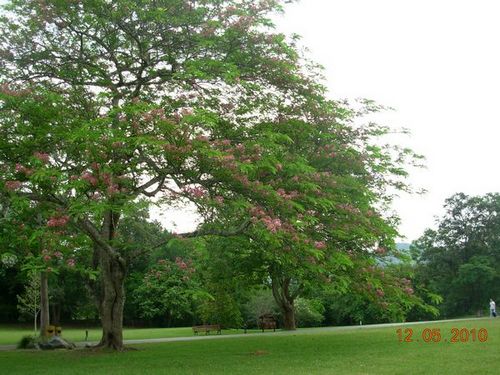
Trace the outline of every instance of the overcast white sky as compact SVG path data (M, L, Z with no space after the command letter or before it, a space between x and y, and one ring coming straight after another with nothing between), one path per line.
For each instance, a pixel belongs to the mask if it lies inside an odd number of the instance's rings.
M413 174L411 182L428 190L425 196L402 196L394 205L402 220L401 231L410 241L418 238L426 227L434 226L434 215L441 215L444 199L459 191L469 194L481 194L500 191L498 140L500 133L498 114L500 106L500 50L498 46L500 34L500 2L491 0L433 0L303 0L287 6L285 15L277 19L279 30L302 35L302 43L309 48L313 59L324 66L331 96L346 98L367 97L397 110L387 118L390 125L409 128L413 134L404 143L427 157L427 169Z

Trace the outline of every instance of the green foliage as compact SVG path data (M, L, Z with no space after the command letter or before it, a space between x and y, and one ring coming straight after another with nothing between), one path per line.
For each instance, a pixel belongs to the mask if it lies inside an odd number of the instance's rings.
M392 200L391 190L407 190L406 168L420 159L409 150L380 144L389 129L370 123L359 127L363 116L383 109L370 101L361 102L358 108L326 98L320 70L300 53L295 40L272 31L271 14L282 9L283 1L206 0L197 2L166 0L66 2L55 0L12 0L0 22L0 141L1 197L10 200L21 213L44 212L26 234L36 252L24 247L20 255L32 269L58 271L61 262L55 251L67 262L80 264L98 298L112 300L115 296L103 296L109 289L102 286L113 282L104 264L111 262L124 278L130 265L144 270L145 264L132 264L142 252L158 249L148 239L155 236L153 225L126 223L127 231L120 232L121 223L154 203L166 208L194 204L204 223L193 236L239 236L237 246L243 248L242 257L230 254L230 264L244 263L252 281L267 273L276 296L282 295L281 305L292 302L304 289L328 283L345 290L352 272L379 247L391 247L397 234L394 220L385 217L384 206ZM141 309L143 316L175 315L189 310L190 295L176 270L172 276L161 273L158 280L149 272L140 291L143 295ZM221 295L212 284L208 286L209 295ZM148 283L161 297L154 301ZM223 296L241 303L242 296ZM8 232L14 237L14 223L10 222ZM157 239L168 241L164 233Z
M440 312L445 316L456 316L466 314L474 314L487 309L489 298L498 298L500 291L499 283L500 259L497 253L497 249L500 242L500 196L496 194L488 194L484 196L468 196L459 192L445 201L445 213L439 221L439 226L437 230L427 230L424 235L412 244L412 255L418 264L416 276L420 284L428 291L443 296L443 303Z
M30 273L27 278L27 282L23 293L17 296L17 300L18 304L17 307L21 315L28 316L34 320L34 332L37 333L37 318L40 311L40 300L41 296L40 291L40 274Z
M249 299L245 304L243 308L245 319L245 325L249 327L258 327L259 317L263 315L272 315L278 318L280 315L279 307L278 307L274 298L271 291L267 289L258 289L253 292Z
M157 265L153 266L146 274L141 283L134 292L133 297L138 305L141 316L145 318L152 318L165 317L167 321L171 321L184 315L193 315L193 304L199 288L192 278L193 269L189 261L186 262L178 257L175 262L164 260L159 260Z
M206 295L206 297L198 301L197 314L202 323L207 324L219 324L225 328L241 328L243 325L243 320L239 306L236 300L233 299L231 294L223 291L218 291L220 292L212 295Z
M324 315L325 309L321 301L316 299L315 300L302 298L297 298L294 304L297 324L300 327L316 327L320 326L324 319Z
M27 336L23 336L17 345L17 349L33 349L35 348L35 344L38 343L39 338L35 336L25 335Z

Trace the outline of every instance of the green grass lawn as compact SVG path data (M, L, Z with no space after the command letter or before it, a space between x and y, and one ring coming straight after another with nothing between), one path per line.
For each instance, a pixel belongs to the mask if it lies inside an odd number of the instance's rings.
M191 327L184 327L180 328L126 328L124 331L124 339L138 339L157 338L180 337L193 336L193 332ZM85 331L89 330L88 341L95 342L100 340L102 333L101 328L75 328L62 326L62 337L73 342L85 341ZM33 330L27 327L5 326L0 326L0 345L17 344L24 335L33 335ZM230 329L221 331L223 335L228 335L238 333L243 333L243 330ZM250 333L259 331L254 330L249 330Z
M285 374L488 374L497 373L500 356L500 319L480 320L413 325L405 325L414 330L413 342L399 342L396 327L390 328L347 329L336 331L318 329L289 334L279 334L267 336L251 335L247 337L222 339L135 345L138 350L119 353L98 353L86 350L42 352L38 351L14 351L0 352L1 372L7 374L53 374L61 371L67 374ZM488 340L484 342L474 341L451 343L451 331L453 327L473 329L485 328L488 332ZM422 338L422 333L425 328L441 329L442 341L425 343ZM163 337L163 330L147 330ZM127 331L128 339L132 333L140 330ZM185 328L180 328L179 333L190 331Z
M86 350L43 352L37 351L16 351L0 352L1 372L7 374L52 374L56 373L75 374L272 374L466 374L489 374L498 373L498 363L500 348L500 319L479 320L417 325L406 325L414 330L413 343L399 342L396 328L385 328L353 329L334 331L323 330L305 331L295 334L279 334L267 336L253 335L243 338L231 338L185 342L134 345L138 350L119 353L98 353ZM485 328L488 332L488 342L467 342L450 343L452 327L473 329ZM442 341L438 343L424 343L421 334L425 328L440 328Z

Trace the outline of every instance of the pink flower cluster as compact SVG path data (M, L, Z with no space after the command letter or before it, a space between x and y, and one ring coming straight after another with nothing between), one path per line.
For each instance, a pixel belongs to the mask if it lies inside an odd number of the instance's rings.
M33 169L30 169L18 163L17 163L15 167L16 172L21 173L27 176L31 175L33 173Z
M194 114L194 110L192 108L188 107L185 107L181 109L179 113L180 113L181 116L185 116L192 115Z
M342 210L352 214L359 214L360 212L360 210L356 207L355 207L350 204L339 204L337 207Z
M179 268L184 270L188 268L188 266L181 257L176 257L175 262L176 264Z
M195 137L195 140L202 142L208 142L209 140L209 138L207 136L203 135L199 135Z
M151 121L155 119L166 120L165 111L163 108L156 108L142 114L142 119L147 122Z
M112 184L108 186L106 190L108 194L109 195L113 195L119 192L120 191L119 186L115 184Z
M31 89L15 90L11 89L8 85L8 84L5 83L0 85L0 92L7 95L15 97L18 97L31 93Z
M385 294L383 290L379 289L378 290L377 288L376 293L379 297L383 297Z
M277 194L284 199L289 200L296 198L299 194L297 191L292 191L289 193L287 193L284 189L280 188L277 190Z
M406 294L411 295L415 292L414 291L413 288L412 288L408 286L408 288L407 286L404 290Z
M97 186L98 182L98 180L92 173L88 172L84 172L81 176L82 179L86 181L91 185L93 186Z
M331 144L330 145L326 145L322 147L319 148L319 150L318 154L324 156L332 158L334 158L336 155L335 151L334 153L335 146Z
M320 249L321 250L326 248L327 246L325 242L323 241L318 241L314 242L314 245L316 249Z
M197 186L186 186L182 188L183 191L192 197L199 199L206 197L207 193L205 189L201 187Z
M71 258L67 260L66 263L68 267L74 267L76 263L75 259Z
M179 146L172 144L168 143L163 146L163 149L168 152L175 153L186 153L191 151L192 149L193 148L189 145L183 146Z
M386 249L382 247L378 247L375 251L376 254L382 255L386 253L387 251Z
M268 216L266 216L262 218L261 221L266 227L270 232L275 233L282 228L282 223L280 219L278 218L274 218L274 219Z
M401 279L402 284L407 285L405 286L409 286L411 283L412 282L408 279L404 278Z
M7 190L14 191L19 189L22 185L23 184L19 181L15 180L5 181L5 187Z
M224 197L217 195L219 196L215 196L214 199L214 201L219 204L223 204L224 202Z
M50 227L63 227L68 223L70 218L69 217L68 215L62 215L64 216L54 217L50 218L47 222L47 226Z
M33 156L40 161L44 163L48 163L50 159L50 156L46 153L38 152L34 152Z

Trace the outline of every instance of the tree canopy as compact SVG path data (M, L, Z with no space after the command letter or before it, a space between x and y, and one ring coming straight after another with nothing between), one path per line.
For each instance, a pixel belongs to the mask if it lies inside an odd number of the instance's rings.
M431 290L443 296L442 314L446 316L455 316L465 314L476 313L486 308L490 297L498 298L500 291L499 285L500 255L499 251L500 237L500 195L496 193L487 194L483 196L471 196L461 193L457 193L446 200L445 207L445 213L438 221L438 226L436 230L427 230L424 235L412 244L413 255L417 262L417 276L421 283Z
M356 264L355 259L374 256L373 250L392 247L396 223L383 215L384 203L391 201L391 189L407 189L405 165L416 157L410 150L387 146L375 139L387 133L388 129L373 124L357 125L358 117L381 108L366 100L360 109L327 99L321 80L321 69L302 56L295 39L274 32L269 14L282 10L282 1L210 0L107 1L10 0L0 21L0 163L2 192L18 208L44 204L44 231L68 246L66 239L84 236L94 250L88 256L100 281L94 288L103 327L102 346L121 349L124 289L129 251L143 247L140 242L129 244L119 232L121 220L140 206L155 204L165 207L192 203L203 219L203 226L181 237L246 235L265 250L270 271L283 285L320 274L324 276ZM56 247L42 244L40 255L54 257ZM79 249L67 246L74 255Z

